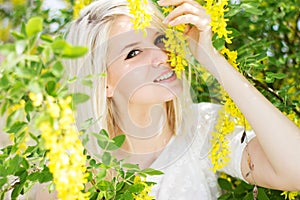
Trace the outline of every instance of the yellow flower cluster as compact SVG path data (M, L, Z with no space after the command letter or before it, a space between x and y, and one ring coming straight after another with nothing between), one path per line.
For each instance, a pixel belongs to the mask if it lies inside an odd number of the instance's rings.
M211 159L213 166L212 170L215 172L220 169L227 165L230 159L228 155L230 154L229 143L228 139L226 137L227 134L232 132L234 129L235 124L232 120L231 122L230 116L225 113L223 107L223 109L219 111L219 116L216 127L215 126L216 132L212 132L212 137L211 141L212 145L211 153L209 156Z
M298 194L298 192L294 191L293 192L285 191L280 194L285 196L285 199L294 200L295 198Z
M217 33L219 38L220 38L224 37L226 42L229 43L231 43L231 38L228 37L228 34L231 34L231 31L228 31L226 27L227 27L227 23L228 19L224 18L224 13L228 11L230 9L226 8L228 5L228 0L204 0L206 1L206 5L205 8L207 13L211 15L211 23L212 31L215 33Z
M144 187L143 191L142 191L138 194L133 194L135 200L151 200L155 198L154 196L150 196L148 195L151 191L151 186L147 185L144 181L141 180L140 176L135 176L134 180L134 184L140 184L144 185Z
M3 20L1 20L0 23L0 41L3 41L4 42L8 40L9 38L11 26L11 24L9 21L8 25L4 25Z
M129 11L132 16L131 21L135 30L142 30L146 35L145 28L149 26L151 26L150 25L152 18L151 14L147 8L148 0L128 0L128 5Z
M286 114L287 117L292 121L300 128L300 119L296 114L294 111L290 111L289 114L283 113Z
M91 0L75 0L74 6L73 9L73 17L74 19L78 18L80 14L80 10L84 8L85 6L91 3Z
M212 149L210 157L212 161L213 165L213 171L216 171L226 166L230 159L229 157L230 151L226 135L230 134L234 129L234 125L240 125L245 126L245 129L249 129L251 128L249 124L246 120L241 112L226 92L221 88L222 99L223 97L224 106L219 113L219 118L216 125L216 132L213 132L211 141L212 145ZM228 35L232 32L227 30L227 23L225 23L229 20L224 18L224 13L228 11L228 0L206 0L205 8L207 13L211 15L211 25L213 33L217 33L219 38L224 38L226 43L232 43L231 39ZM231 51L225 47L219 51L225 56L230 64L238 70L238 63L236 62L237 56L237 51Z
M23 5L27 2L24 0L11 0L12 5L16 7L17 6Z
M20 132L20 134L24 134L24 136L23 137L19 137L18 145L18 147L16 152L19 156L20 155L27 149L27 143L29 140L29 136L28 138L29 133L28 132L28 126L25 126ZM24 119L26 114L24 110L25 106L25 101L22 99L20 102L9 107L8 106L7 113L9 115L16 111L16 112L19 111L19 116L23 122L23 118ZM10 134L9 137L11 141L13 141L17 138L18 138L15 134ZM26 156L25 154L24 156Z
M181 74L184 70L187 65L188 67L188 63L186 59L186 55L187 39L183 32L185 29L186 25L182 24L183 25L172 26L174 27L168 26L168 27L165 32L166 34L166 40L164 41L166 50L168 53L169 60L168 61L173 68L178 78L181 78ZM171 6L169 7L162 7L163 12L165 15L172 11L175 8Z
M81 200L88 199L88 193L84 193L84 185L87 181L86 166L86 158L83 153L84 147L79 139L77 131L74 125L75 121L71 107L72 98L70 97L63 99L56 100L52 97L48 96L45 101L47 116L39 124L39 129L41 132L42 137L45 143L45 146L48 151L47 155L46 155L49 160L48 168L53 175L53 181L58 194L58 198L63 200L76 199ZM29 96L35 105L36 105L34 95Z

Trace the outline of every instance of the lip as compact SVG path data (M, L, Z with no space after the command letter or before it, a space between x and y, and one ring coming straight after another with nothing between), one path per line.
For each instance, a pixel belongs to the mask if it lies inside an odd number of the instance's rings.
M176 80L176 73L172 70L168 70L164 72L158 76L152 81L156 83L166 82L173 81L175 78ZM158 81L156 81L157 79L171 72L172 72L173 72L173 75L170 77L164 80Z

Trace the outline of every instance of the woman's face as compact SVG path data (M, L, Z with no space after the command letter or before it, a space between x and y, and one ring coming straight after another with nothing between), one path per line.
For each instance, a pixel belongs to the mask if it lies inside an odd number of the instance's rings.
M161 103L172 99L180 94L182 90L182 81L178 79L167 61L168 57L164 49L164 45L163 41L164 37L164 33L153 27L146 29L147 33L146 35L141 31L138 32L132 28L132 24L129 17L125 16L120 16L113 25L110 34L108 46L108 77L107 81L108 87L106 96L116 98L120 97L128 101L128 103L145 104Z

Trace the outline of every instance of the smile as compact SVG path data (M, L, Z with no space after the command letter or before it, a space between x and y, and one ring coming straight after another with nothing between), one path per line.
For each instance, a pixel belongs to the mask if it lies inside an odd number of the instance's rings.
M174 74L175 76L175 72L173 71L171 71L161 76L154 80L154 82L158 82L169 79L169 78L173 77Z

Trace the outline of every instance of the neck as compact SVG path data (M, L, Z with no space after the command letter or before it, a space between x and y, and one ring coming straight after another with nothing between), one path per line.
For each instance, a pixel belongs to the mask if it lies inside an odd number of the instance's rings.
M154 104L148 105L142 104L128 104L128 106L118 106L116 111L117 119L117 123L119 127L118 134L126 134L126 141L122 148L126 151L137 154L141 154L157 152L164 148L173 134L173 130L170 128L167 120L166 103L152 105Z

